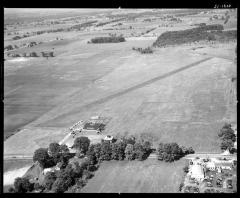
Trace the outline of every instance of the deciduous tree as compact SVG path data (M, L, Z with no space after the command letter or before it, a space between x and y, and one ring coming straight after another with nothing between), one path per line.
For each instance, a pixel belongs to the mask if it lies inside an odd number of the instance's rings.
M54 172L47 172L45 178L44 176L43 187L46 188L47 190L51 190L53 184L57 178L56 173Z
M111 147L111 143L107 142L103 142L101 145L101 150L100 155L101 153L100 159L101 161L105 160L109 161L107 160L111 160L111 155L112 151Z
M46 148L40 148L38 149L34 152L33 159L34 162L38 161L39 163L43 168L47 168L55 165L53 159L54 158L51 158L48 154L48 149Z
M126 148L125 149L125 155L127 160L134 160L135 158L134 146L131 144L127 144Z
M81 136L83 137L79 137L74 140L74 143L73 148L74 148L78 150L84 154L86 154L87 151L90 144L90 139L89 141L88 137Z

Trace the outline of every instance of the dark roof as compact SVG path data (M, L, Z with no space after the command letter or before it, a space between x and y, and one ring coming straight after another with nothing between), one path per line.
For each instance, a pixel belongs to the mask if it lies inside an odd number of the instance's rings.
M83 129L92 130L97 130L103 128L104 125L101 123L96 123L88 122L84 125Z

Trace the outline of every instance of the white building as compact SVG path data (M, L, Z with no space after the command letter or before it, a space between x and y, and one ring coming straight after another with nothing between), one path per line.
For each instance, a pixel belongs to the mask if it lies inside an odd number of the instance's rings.
M210 168L209 169L214 171L216 167L215 168L215 163L211 161L206 163L206 168Z
M189 173L191 177L191 178L195 178L195 179L200 181L204 179L205 176L203 168L201 165L194 165L190 166L190 168Z
M113 136L109 135L105 136L104 140L107 141L112 141L113 140Z

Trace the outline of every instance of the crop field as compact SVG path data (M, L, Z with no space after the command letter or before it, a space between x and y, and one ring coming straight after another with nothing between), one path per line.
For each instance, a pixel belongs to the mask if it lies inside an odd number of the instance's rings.
M155 159L149 159L143 162L139 161L118 161L104 162L97 171L92 179L90 179L87 185L83 188L81 192L86 193L177 193L181 180L183 176L183 168L186 162L183 160L168 164L163 162L160 162Z
M143 20L152 17L154 13L146 13L137 17L135 21L130 20L128 16L123 20L115 22L108 18L106 13L107 17L84 13L85 19L67 19L73 15L61 13L58 19L52 19L62 23L63 28L91 21L98 20L97 24L105 21L110 23L99 27L91 26L84 29L34 35L17 40L12 39L17 33L28 32L61 28L61 24L50 25L50 18L41 25L33 20L28 24L7 24L4 33L4 46L11 45L22 45L34 41L42 43L32 47L20 48L4 52L4 115L4 154L32 154L36 148L45 147L52 141L60 141L66 134L67 129L79 120L84 120L97 115L111 118L102 135L137 135L146 134L153 139L156 145L159 141L168 142L176 141L180 145L193 147L195 151L219 151L219 143L217 139L217 132L227 120L236 121L236 104L229 104L228 90L231 85L231 76L236 76L235 51L237 42L233 41L222 43L205 41L201 42L161 48L153 48L154 54L141 54L131 49L135 47L147 48L154 43L159 35L166 31L173 31L189 29L195 27L196 23L221 24L227 29L237 29L236 10L229 13L231 16L228 23L224 25L224 20L209 20L215 13L189 15L178 17L182 22L169 21L168 13L159 11L157 15L163 17L151 22L143 22ZM126 42L117 43L87 44L90 39L101 36L109 36L110 33L121 35L126 38ZM15 58L7 56L7 54L35 52L39 54L43 51L54 51L54 57L21 57ZM224 9L217 14L224 15ZM146 34L152 27L156 29ZM120 23L124 25L113 26ZM7 139L10 134L15 134ZM63 39L58 41L56 37ZM12 21L12 16L8 20ZM79 17L76 12L75 16Z

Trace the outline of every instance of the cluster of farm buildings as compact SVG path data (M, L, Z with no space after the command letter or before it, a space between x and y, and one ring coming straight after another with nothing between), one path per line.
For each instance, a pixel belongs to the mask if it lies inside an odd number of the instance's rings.
M84 136L88 137L90 139L91 143L96 143L101 142L102 139L108 141L113 141L114 139L114 137L110 135L103 136L102 133L102 132L105 128L106 124L106 119L98 116L94 116L87 120L85 121L81 120L79 121L69 128L70 132L67 134L63 140L59 142L60 146L62 144L66 144L68 147L71 153L75 153L77 151L76 150L72 148L74 141L77 137Z
M211 191L212 190L216 192L225 192L230 190L236 190L236 176L237 158L235 155L231 155L228 149L221 154L221 157L197 157L189 160L188 168L188 172L184 179L184 187L182 188L182 192L189 192L189 189L193 188L195 193L204 192L207 190Z

